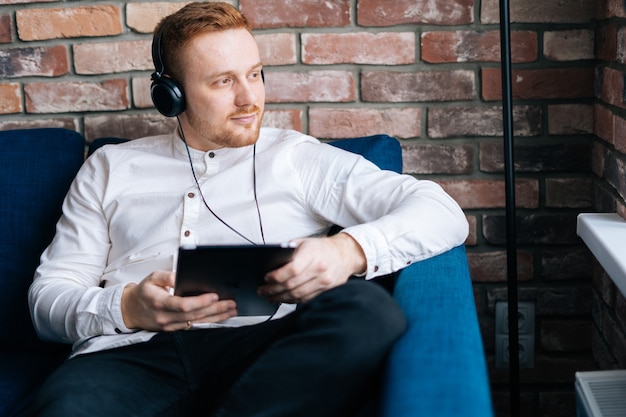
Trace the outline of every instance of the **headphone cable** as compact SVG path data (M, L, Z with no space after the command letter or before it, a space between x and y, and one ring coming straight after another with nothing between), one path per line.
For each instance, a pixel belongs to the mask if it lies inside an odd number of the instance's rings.
M230 225L214 212L208 204L202 192L193 164L190 151L179 117L176 117L183 142L184 142L193 177L201 198L205 206L212 215L225 226L242 238L254 246L258 246L258 244L245 236ZM260 210L257 197L256 165L256 142L253 146L253 185L254 199L258 217L261 236L263 244L266 244L265 239Z

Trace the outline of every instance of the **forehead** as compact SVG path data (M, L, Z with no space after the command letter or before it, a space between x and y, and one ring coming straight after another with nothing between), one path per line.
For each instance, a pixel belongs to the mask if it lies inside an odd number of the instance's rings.
M231 29L225 31L200 33L192 38L184 49L182 55L184 63L183 71L188 72L201 71L207 73L230 71L235 71L241 68L248 70L253 66L260 62L258 47L251 33L245 29Z

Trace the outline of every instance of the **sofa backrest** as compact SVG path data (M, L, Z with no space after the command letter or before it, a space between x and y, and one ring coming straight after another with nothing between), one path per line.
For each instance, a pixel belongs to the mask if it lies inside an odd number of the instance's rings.
M379 134L363 137L351 138L335 140L328 143L339 148L355 153L359 154L377 165L381 169L394 171L400 173L402 172L402 152L401 147L397 139L384 134ZM99 148L105 145L123 143L129 139L110 137L104 138L99 138L91 142L89 146L89 155Z
M60 218L62 201L74 177L84 160L85 140L79 133L70 130L49 128L41 129L0 131L0 195L2 199L0 206L0 349L40 350L57 347L39 341L34 331L27 304L27 291L39 262L40 254L50 242L54 234L56 221ZM401 147L396 139L385 135L375 135L367 137L337 140L329 143L346 150L362 155L383 169L402 172L402 158ZM89 154L102 145L127 141L118 138L101 138L90 143Z
M27 304L27 291L32 281L34 272L38 265L40 255L53 237L56 223L61 213L62 201L74 177L84 160L85 140L79 133L65 129L47 128L41 129L0 131L0 341L0 349L38 350L48 346L39 340L34 331Z

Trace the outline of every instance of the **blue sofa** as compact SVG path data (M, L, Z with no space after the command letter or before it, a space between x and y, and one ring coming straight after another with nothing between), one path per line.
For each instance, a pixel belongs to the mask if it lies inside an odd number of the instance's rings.
M36 336L28 312L26 295L41 252L51 240L63 198L75 174L84 160L86 142L79 133L63 129L0 130L0 193L2 197L0 226L0 416L21 416L42 380L63 361L69 350L68 346L42 342ZM406 333L393 348L377 403L380 410L374 414L391 417L418 416L440 417L465 416L488 417L493 415L485 361L464 246L460 246L446 253L408 267L395 276L394 295L407 315L409 326ZM395 139L380 135L371 137L336 141L334 145L362 154L383 168L401 171L401 148Z

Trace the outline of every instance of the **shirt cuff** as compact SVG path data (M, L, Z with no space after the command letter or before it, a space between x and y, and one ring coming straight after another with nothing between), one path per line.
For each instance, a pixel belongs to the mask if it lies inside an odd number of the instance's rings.
M127 284L119 284L103 289L99 299L98 310L99 317L102 317L102 328L103 334L114 334L133 333L137 331L137 330L127 328L124 323L121 308L121 300L124 288Z
M368 279L393 272L391 265L390 255L387 242L384 235L378 231L375 227L366 224L345 228L342 232L351 235L361 247L365 255L367 264L366 271L358 276Z

